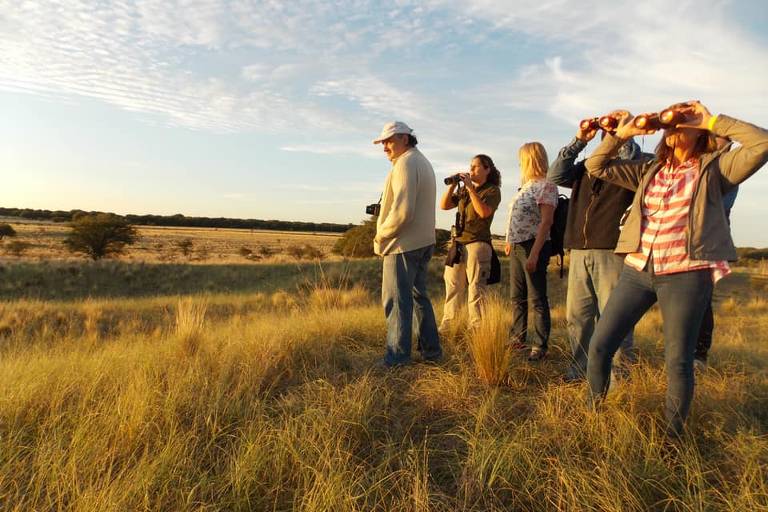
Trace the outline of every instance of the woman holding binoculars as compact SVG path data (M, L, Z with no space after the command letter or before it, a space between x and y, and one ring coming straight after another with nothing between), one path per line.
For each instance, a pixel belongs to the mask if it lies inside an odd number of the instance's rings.
M482 301L490 273L493 254L490 228L494 214L501 200L500 186L501 182L500 173L489 156L481 154L472 158L469 173L460 173L446 180L447 188L440 201L440 206L442 210L458 209L452 237L453 244L444 272L446 295L443 317L439 331L444 332L456 318L461 305L465 303L468 294L468 311L470 328L476 326L480 320Z
M529 361L538 361L546 355L551 325L550 313L547 295L546 271L551 252L549 235L558 198L557 186L546 179L549 164L545 148L539 141L523 144L519 151L519 159L521 171L521 187L509 206L505 252L510 258L510 277L512 308L512 320L511 335L514 348L526 349L528 300L531 300L534 317L534 334L530 353L528 357Z
M699 327L711 296L714 282L730 272L727 261L737 257L724 211L723 196L749 177L768 161L768 131L724 115L713 116L698 100L674 105L659 115L660 119L670 118L665 112L674 111L678 121L666 125L654 159L646 161L614 160L619 147L629 138L654 132L658 125L639 122L627 111L618 114L618 125L614 133L609 133L586 162L587 172L596 177L634 191L635 195L617 244L616 253L626 254L624 268L595 329L590 345L587 370L590 403L594 405L603 399L609 386L612 358L623 338L654 303L659 302L663 323L667 385L665 412L668 436L681 436L693 396L694 384L693 361ZM726 137L742 145L731 151L716 150L715 136Z

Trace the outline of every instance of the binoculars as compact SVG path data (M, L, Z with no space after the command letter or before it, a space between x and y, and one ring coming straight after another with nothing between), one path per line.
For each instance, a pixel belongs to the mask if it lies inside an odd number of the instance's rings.
M600 128L599 122L599 118L595 117L594 118L590 118L582 120L579 125L581 130L584 131L596 130Z
M657 130L674 127L685 120L683 114L678 110L670 108L664 110L659 113L652 113L640 114L633 119L633 123L636 128L647 130ZM588 118L581 121L579 125L581 130L585 131L601 129L610 132L615 131L619 124L619 119L610 115L605 115L600 117Z
M614 131L618 126L619 122L617 118L608 115L600 117L588 118L581 121L579 125L581 130L584 131L602 129L606 131Z
M457 173L457 174L444 178L444 184L446 185L457 184L461 184L462 180L460 176L460 173Z
M636 128L648 130L658 130L668 128L672 128L683 121L683 116L681 112L673 109L666 109L658 113L651 113L638 115L634 118L633 123Z
M612 132L618 127L619 123L619 119L615 117L608 115L600 117L598 122L600 127L601 128L606 131Z

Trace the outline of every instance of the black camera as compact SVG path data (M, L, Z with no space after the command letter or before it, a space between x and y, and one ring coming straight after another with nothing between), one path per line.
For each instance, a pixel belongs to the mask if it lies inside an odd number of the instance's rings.
M381 208L381 204L379 203L375 203L366 206L365 211L367 215L375 216L379 216Z
M454 174L456 175L449 176L444 179L444 184L447 185L456 184L460 184L462 181L460 174Z

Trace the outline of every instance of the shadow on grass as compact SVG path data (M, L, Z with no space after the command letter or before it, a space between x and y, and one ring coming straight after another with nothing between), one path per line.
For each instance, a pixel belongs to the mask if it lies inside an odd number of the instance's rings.
M374 258L348 261L240 264L192 264L138 263L115 261L83 262L49 261L24 261L0 264L0 301L24 299L49 300L74 300L90 298L129 298L212 293L239 293L256 292L271 293L279 290L300 291L320 285L339 286L356 285L372 291L380 290L381 276L381 259ZM431 299L437 303L443 296L443 257L437 256L430 262L428 287ZM555 308L564 303L565 289L567 278L560 279L550 265L549 280L550 307ZM502 284L493 286L505 297L509 297L508 259L502 258Z
M301 289L324 284L337 286L357 284L372 289L380 284L380 262L372 259L342 262L279 264L251 264L203 265L126 263L118 261L88 262L26 262L0 266L0 300L32 299L43 300L72 300L90 298L124 298L213 293L273 292L279 290Z

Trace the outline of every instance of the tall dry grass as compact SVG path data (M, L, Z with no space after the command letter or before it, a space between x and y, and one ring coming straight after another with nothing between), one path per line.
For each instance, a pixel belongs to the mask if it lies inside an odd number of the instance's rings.
M558 378L569 362L556 356L533 366L513 354L506 367L508 385L487 386L480 376L470 341L449 338L446 361L442 366L416 365L390 372L373 368L383 353L384 321L373 296L352 288L272 294L91 301L82 304L33 302L2 303L0 338L0 509L12 511L288 511L683 510L768 510L768 346L764 344L768 303L748 288L717 308L717 326L710 371L700 377L685 442L672 448L665 442L662 404L665 388L660 327L656 311L643 321L636 334L642 361L610 396L600 414L584 407L584 387L559 384ZM504 355L492 334L506 321L504 307L492 306L487 313L486 361L499 376ZM564 331L555 325L553 354L564 347Z
M175 322L175 333L178 338L180 346L183 351L186 355L195 355L199 349L203 333L207 304L204 302L198 302L190 298L186 298L179 300L176 311Z
M507 379L512 353L509 343L509 334L511 322L506 304L497 295L490 295L483 304L481 320L478 325L468 332L467 337L469 352L479 379L485 383L493 386L501 384Z

